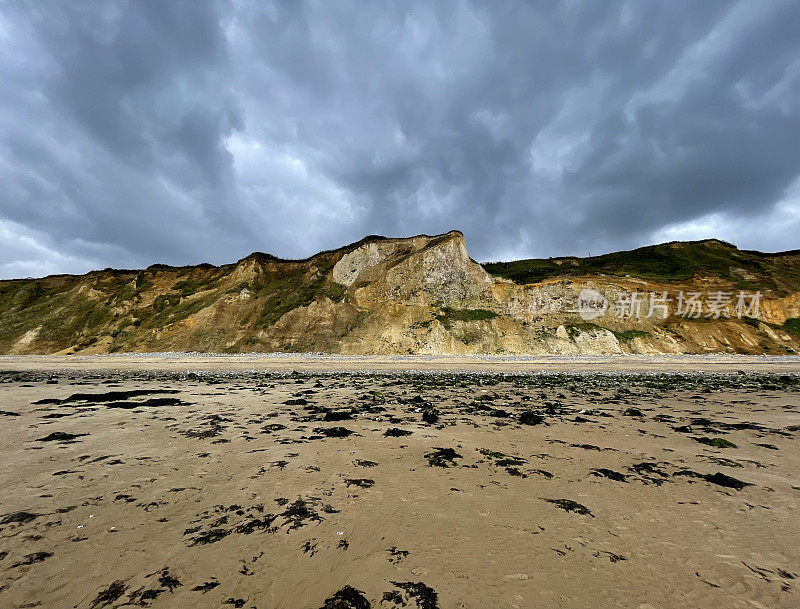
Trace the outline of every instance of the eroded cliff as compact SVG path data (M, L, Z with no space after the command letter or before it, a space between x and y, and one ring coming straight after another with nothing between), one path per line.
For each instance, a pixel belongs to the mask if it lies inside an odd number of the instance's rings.
M395 239L368 237L355 244L297 261L285 261L257 252L232 265L181 267L155 265L140 271L101 270L81 276L57 276L0 282L0 353L98 353L128 351L192 351L225 352L318 351L357 354L398 353L494 353L525 354L738 352L743 353L793 353L800 347L800 255L791 252L778 255L744 252L718 241L663 245L589 259L567 258L481 265L470 259L462 233L454 231L441 235ZM678 295L699 294L713 298L714 293L729 294L727 315L682 316ZM736 315L737 295L759 293L758 310ZM640 294L640 315L624 315L624 294ZM581 294L605 301L605 309L588 314L582 308ZM649 310L651 294L665 300L655 315Z

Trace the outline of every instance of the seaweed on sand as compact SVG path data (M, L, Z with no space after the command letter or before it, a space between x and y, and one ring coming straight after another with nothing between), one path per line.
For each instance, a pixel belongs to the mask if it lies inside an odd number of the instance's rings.
M22 561L12 564L10 568L14 568L22 566L27 566L41 562L54 555L51 552L41 551L40 552L36 552L26 555Z
M370 609L372 604L364 597L363 592L351 586L347 585L326 600L320 609Z
M374 480L370 479L345 479L346 486L357 486L361 488L368 489L374 486Z
M118 600L125 592L127 587L122 580L116 580L107 587L99 592L90 606L90 609L94 609L98 607L104 607Z
M730 441L723 438L716 437L712 438L708 437L695 437L694 440L700 443L717 448L737 448L736 444Z
M299 498L291 503L287 509L280 514L287 522L290 525L288 529L289 531L303 527L310 521L317 522L322 522L323 518L312 508L308 502L301 498Z
M418 609L439 609L438 600L438 595L436 591L422 582L401 582L391 581L392 585L397 587L404 591L409 600L413 600L416 604ZM406 601L401 604L405 605Z
M422 418L423 421L429 424L436 424L439 420L440 414L438 410L434 408L428 408L423 411Z
M209 591L219 586L221 584L215 580L210 580L194 587L190 590L200 592L204 594Z
M322 434L327 437L338 438L343 438L351 435L355 432L347 428L339 426L334 427L324 428L315 428L314 431Z
M0 525L10 524L12 523L21 524L30 522L41 516L37 514L25 511L19 511L17 512L11 513L3 515L0 519Z
M86 433L74 434L66 432L54 432L46 436L38 439L37 441L42 442L48 442L53 441L61 443L71 443L76 441L75 438L90 435Z
M433 451L425 454L426 457L430 466L442 467L445 468L455 466L455 459L461 458L461 455L451 448L434 447Z
M526 425L536 425L544 423L545 417L533 411L526 411L520 414L519 423Z
M591 470L590 474L594 476L600 477L604 477L615 481L622 482L627 482L627 476L619 472L610 469L604 468L596 468Z
M566 499L543 499L546 501L553 504L566 511L588 516L595 517L587 507L572 500Z

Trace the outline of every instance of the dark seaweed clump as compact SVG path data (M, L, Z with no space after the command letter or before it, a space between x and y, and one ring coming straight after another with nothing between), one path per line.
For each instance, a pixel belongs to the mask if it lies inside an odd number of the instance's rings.
M364 596L362 591L347 585L326 600L320 609L371 609L371 604Z
M752 484L740 480L724 474L720 472L713 474L704 474L690 470L684 469L674 473L673 476L684 476L692 478L698 478L719 486L740 490L748 486L752 486Z
M404 603L403 595L397 590L390 591L384 592L381 603L382 605L385 603L391 603L402 606Z
M298 398L294 399L290 399L285 401L284 404L289 405L297 405L304 406L309 404L308 400L304 398Z
M38 439L37 441L42 442L48 442L52 441L65 443L70 442L74 442L76 438L89 435L85 433L78 434L74 434L65 432L54 432L46 436Z
M274 532L271 527L277 516L264 512L264 505L260 504L247 508L235 504L226 507L221 505L203 513L200 518L201 520L214 519L204 531L202 525L186 529L183 535L198 534L188 540L188 546L204 545L218 542L234 533L248 535L258 531ZM232 516L242 518L236 523L230 526L229 522Z
M409 551L405 550L399 550L396 546L392 546L387 550L390 556L389 561L393 564L397 564L401 562L409 555Z
M615 481L622 482L627 482L627 477L623 474L619 472L609 469L605 468L597 468L590 471L591 475L599 477L604 477Z
M545 499L545 501L549 502L566 511L589 516L594 517L591 511L585 506L569 499Z
M0 519L0 525L15 523L20 524L31 522L40 516L39 514L32 513L24 511L17 512L6 514Z
M164 568L159 575L159 584L171 592L173 592L176 587L181 587L182 583L176 578L170 574L168 569Z
M196 586L191 589L193 591L198 591L204 594L220 585L218 581L212 580Z
M526 411L521 413L519 421L521 424L530 425L536 425L544 423L545 417L532 411Z
M723 438L695 437L694 440L700 443L710 446L718 448L737 448L736 444L727 440Z
M47 398L38 400L33 402L34 405L65 404L72 402L99 403L104 403L120 400L124 400L137 396L158 393L178 393L178 390L132 390L130 391L114 391L94 394L90 393L76 393L62 399L54 398Z
M637 475L646 483L652 483L660 486L662 484L668 479L668 474L663 469L659 468L657 463L643 462L628 466L627 469Z
M398 437L409 436L414 432L406 430L401 429L394 427L386 430L383 435L386 437Z
M442 467L445 468L455 466L455 459L461 458L461 455L451 448L434 447L433 451L425 454L426 457L430 466Z
M438 410L434 408L430 408L423 411L422 418L423 421L429 424L436 424L439 420L440 414Z
M53 556L53 554L45 551L35 552L36 553L27 554L22 561L16 563L11 565L11 568L22 566L26 566L42 562L48 558Z
M366 489L371 488L374 484L374 480L370 479L346 479L345 482L347 486L357 486Z
M239 534L251 534L258 530L264 531L269 529L276 517L271 514L266 514L263 518L252 517L234 527L233 531Z
M304 499L300 498L295 501L283 512L279 515L283 516L290 525L288 529L289 531L305 526L309 521L318 522L322 522L323 519Z
M227 529L217 528L213 528L209 530L201 532L196 536L190 539L189 544L190 546L211 544L220 541L229 535L231 531Z
M409 600L415 600L418 609L439 609L438 600L438 595L436 591L422 582L399 582L391 581L392 585L396 586L404 591ZM402 602L402 606L406 606L406 602Z
M179 393L179 390L157 389L159 390L120 390L101 393L76 393L71 395L64 399L44 399L33 403L36 404L61 404L79 401L89 403L96 403L113 402L123 400L127 400L133 397L162 393L170 394Z
M355 432L347 428L338 426L337 427L323 428L315 428L314 431L322 434L327 437L339 438L343 438L351 435Z
M90 609L94 609L96 607L104 607L118 600L124 594L127 588L122 580L116 580L105 589L100 591L90 606Z
M718 471L717 473L709 475L705 475L704 478L707 482L721 486L738 490L753 485L751 484L726 475Z
M349 420L353 418L351 413L346 411L329 411L324 414L323 421L334 421Z
M162 594L168 590L171 594L175 588L183 586L181 582L169 573L168 567L166 567L159 572L158 584L162 587L146 589L143 587L136 590L129 594L128 601L126 604L137 605L144 607L149 606L151 602L158 598ZM155 574L146 576L149 577Z
M186 405L186 403L178 398L160 397L156 398L151 398L141 401L122 401L106 402L106 408L131 409L142 407L156 407L169 406Z

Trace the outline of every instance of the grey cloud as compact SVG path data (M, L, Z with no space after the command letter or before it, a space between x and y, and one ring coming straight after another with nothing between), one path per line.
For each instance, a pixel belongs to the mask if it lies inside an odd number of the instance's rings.
M794 247L790 231L770 232L777 217L800 224L800 199L794 186L800 175L800 48L796 3L776 2L624 2L497 3L237 2L42 2L0 6L0 81L0 179L0 236L18 243L0 245L0 275L85 270L95 267L232 261L256 249L288 257L303 256L375 233L395 235L462 229L475 259L595 253L645 244L662 235L699 237L716 226L724 239L767 250Z

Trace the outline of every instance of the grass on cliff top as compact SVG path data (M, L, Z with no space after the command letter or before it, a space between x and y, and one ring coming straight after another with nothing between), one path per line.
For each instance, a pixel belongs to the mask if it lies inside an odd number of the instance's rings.
M756 252L740 250L729 244L717 241L705 241L664 244L584 258L566 258L532 259L509 262L494 262L482 264L486 271L495 276L509 279L518 283L535 283L552 277L590 275L630 276L654 281L675 282L691 280L695 275L720 278L730 282L739 289L774 289L783 292L800 289L800 257L793 263L777 256ZM755 279L746 279L745 274L755 276Z

